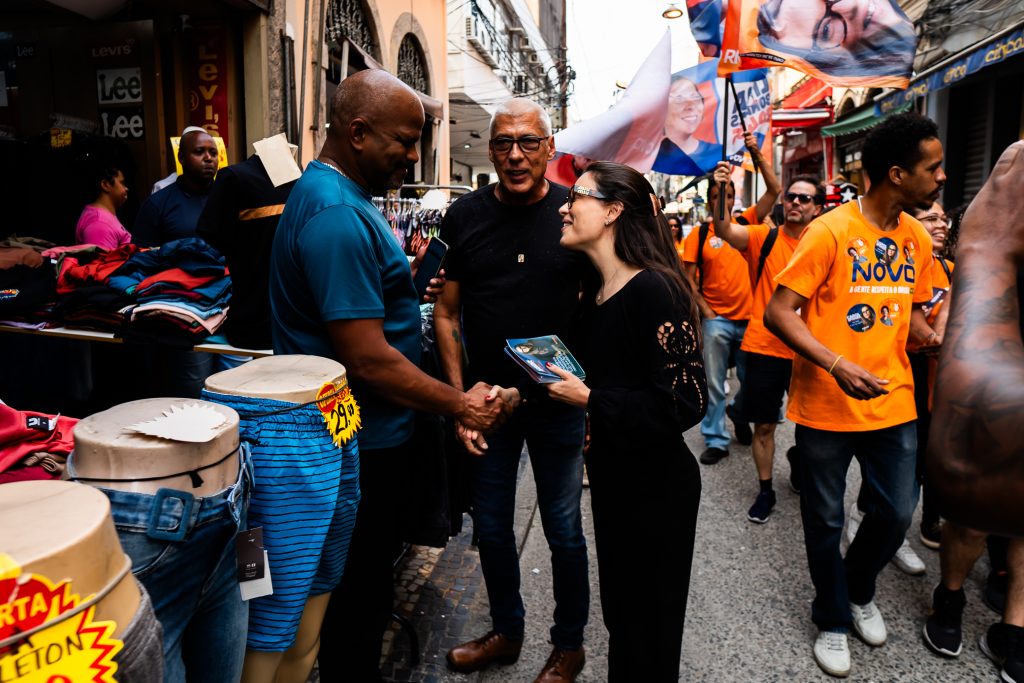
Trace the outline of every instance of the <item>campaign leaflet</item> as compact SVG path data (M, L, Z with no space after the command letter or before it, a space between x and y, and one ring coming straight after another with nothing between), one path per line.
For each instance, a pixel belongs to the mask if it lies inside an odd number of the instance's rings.
M524 369L534 381L544 384L562 381L559 376L547 369L546 364L550 363L576 376L581 380L585 380L586 376L583 369L562 341L555 335L506 340L505 353Z

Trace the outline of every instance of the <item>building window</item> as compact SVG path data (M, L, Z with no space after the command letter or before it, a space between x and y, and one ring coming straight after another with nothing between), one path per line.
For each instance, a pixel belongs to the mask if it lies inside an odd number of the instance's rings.
M417 38L412 34L406 34L399 47L397 67L397 77L412 88L422 93L429 94L429 84L426 73L424 54Z
M329 46L334 49L340 49L342 40L347 39L371 55L376 59L380 61L380 54L364 4L361 0L330 0L327 15L326 40Z

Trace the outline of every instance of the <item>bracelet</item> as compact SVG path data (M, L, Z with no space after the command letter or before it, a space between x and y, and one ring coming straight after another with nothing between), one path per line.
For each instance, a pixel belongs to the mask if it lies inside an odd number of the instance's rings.
M843 358L843 354L838 354L834 361L828 370L828 375L833 377L833 372L835 368L839 361Z

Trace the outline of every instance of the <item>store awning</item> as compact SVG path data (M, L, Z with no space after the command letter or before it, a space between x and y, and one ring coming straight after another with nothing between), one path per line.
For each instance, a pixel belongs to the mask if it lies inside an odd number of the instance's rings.
M928 69L911 81L906 89L893 93L878 101L879 112L892 113L901 107L905 109L915 99L955 84L986 67L999 63L1013 56L1024 54L1024 26L1020 25L1007 29L989 40L972 46Z
M811 107L820 103L832 94L832 89L830 85L816 78L809 77L804 80L788 95L784 97L779 106L783 109L801 109Z
M828 107L821 107L817 108L791 109L777 109L772 112L772 129L780 129L799 128L819 125L831 121L832 117L832 109Z
M845 117L833 125L822 127L821 134L826 137L835 137L868 130L884 120L887 116L909 110L912 104L908 101L905 105L885 114L879 113L877 105L872 105Z

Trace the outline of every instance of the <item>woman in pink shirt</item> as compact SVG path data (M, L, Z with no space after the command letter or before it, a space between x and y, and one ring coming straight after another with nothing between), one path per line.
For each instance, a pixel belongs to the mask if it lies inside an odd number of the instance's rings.
M118 168L108 167L97 173L98 185L98 195L92 203L85 206L76 226L75 238L77 244L92 244L107 249L114 249L131 242L131 235L118 220L115 212L126 202L128 190L124 183L124 175Z

